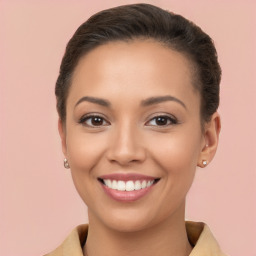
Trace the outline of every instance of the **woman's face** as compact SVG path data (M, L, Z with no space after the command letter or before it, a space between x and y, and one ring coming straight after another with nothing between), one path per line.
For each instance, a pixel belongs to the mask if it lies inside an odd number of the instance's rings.
M192 183L197 165L201 158L201 151L205 144L205 139L201 131L200 114L200 96L193 86L193 76L191 64L185 56L162 45L152 40L136 40L131 42L112 42L94 49L81 59L75 70L67 102L67 115L65 128L60 126L64 153L69 162L75 186L82 199L88 205L89 220L117 230L128 231L135 231L177 218L183 218L184 213L185 197Z

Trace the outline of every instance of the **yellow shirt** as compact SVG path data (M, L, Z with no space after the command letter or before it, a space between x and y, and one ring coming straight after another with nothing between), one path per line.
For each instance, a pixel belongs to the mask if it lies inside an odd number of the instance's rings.
M217 242L211 232L209 228L206 224L200 222L196 222L186 221L186 228L189 241L193 246L193 249L189 256L226 256L221 250ZM84 224L76 227L65 240L57 249L50 253L44 256L83 256L82 247L86 239L88 230L88 224Z

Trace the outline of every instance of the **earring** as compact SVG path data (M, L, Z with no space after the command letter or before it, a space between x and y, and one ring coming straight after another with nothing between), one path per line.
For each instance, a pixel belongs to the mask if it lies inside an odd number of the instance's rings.
M70 167L67 159L65 157L64 162L64 167L67 169L71 168Z
M202 163L205 168L207 164L207 160L203 160Z

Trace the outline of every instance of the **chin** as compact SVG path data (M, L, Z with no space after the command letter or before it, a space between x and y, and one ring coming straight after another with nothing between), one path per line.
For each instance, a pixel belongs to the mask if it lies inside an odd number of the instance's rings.
M121 218L117 219L112 219L105 224L111 229L120 232L124 232L128 233L133 232L138 232L143 230L147 228L152 225L152 223L148 223L144 218L144 220L139 218L133 218L129 219L125 218Z
M139 232L152 227L160 222L161 222L160 216L152 211L147 211L144 209L128 209L124 207L125 208L119 209L113 209L104 214L105 215L98 216L98 220L100 218L100 222L106 227L114 231L121 232L128 232L126 233L135 232ZM96 216L90 216L90 213L89 215L89 224L91 220L90 217L94 218Z

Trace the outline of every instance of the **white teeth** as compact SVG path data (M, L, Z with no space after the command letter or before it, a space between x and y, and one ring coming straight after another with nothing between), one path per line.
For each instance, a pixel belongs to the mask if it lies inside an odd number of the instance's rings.
M119 181L114 180L112 181L109 179L105 179L107 180L103 180L105 185L110 188L113 189L121 191L130 191L144 189L144 188L152 186L154 182L154 180L148 181L144 180L142 181L138 180L134 181L127 181L127 182L119 180Z
M141 182L139 181L135 181L135 187L134 185L135 189L135 190L139 190L143 187L141 187Z
M117 190L121 191L125 191L126 185L124 181L118 181L117 184Z
M153 181L148 181L147 183L147 187L151 186L153 183Z
M135 187L135 185L133 181L129 181L127 182L126 183L126 189L124 190L129 191L133 191Z
M109 180L105 180L105 182L106 186L111 187L111 180L107 179Z
M142 189L145 188L146 188L147 182L144 180L142 183Z
M117 181L115 180L112 181L112 187L111 185L107 187L109 187L113 189L117 189L118 188L117 183Z

